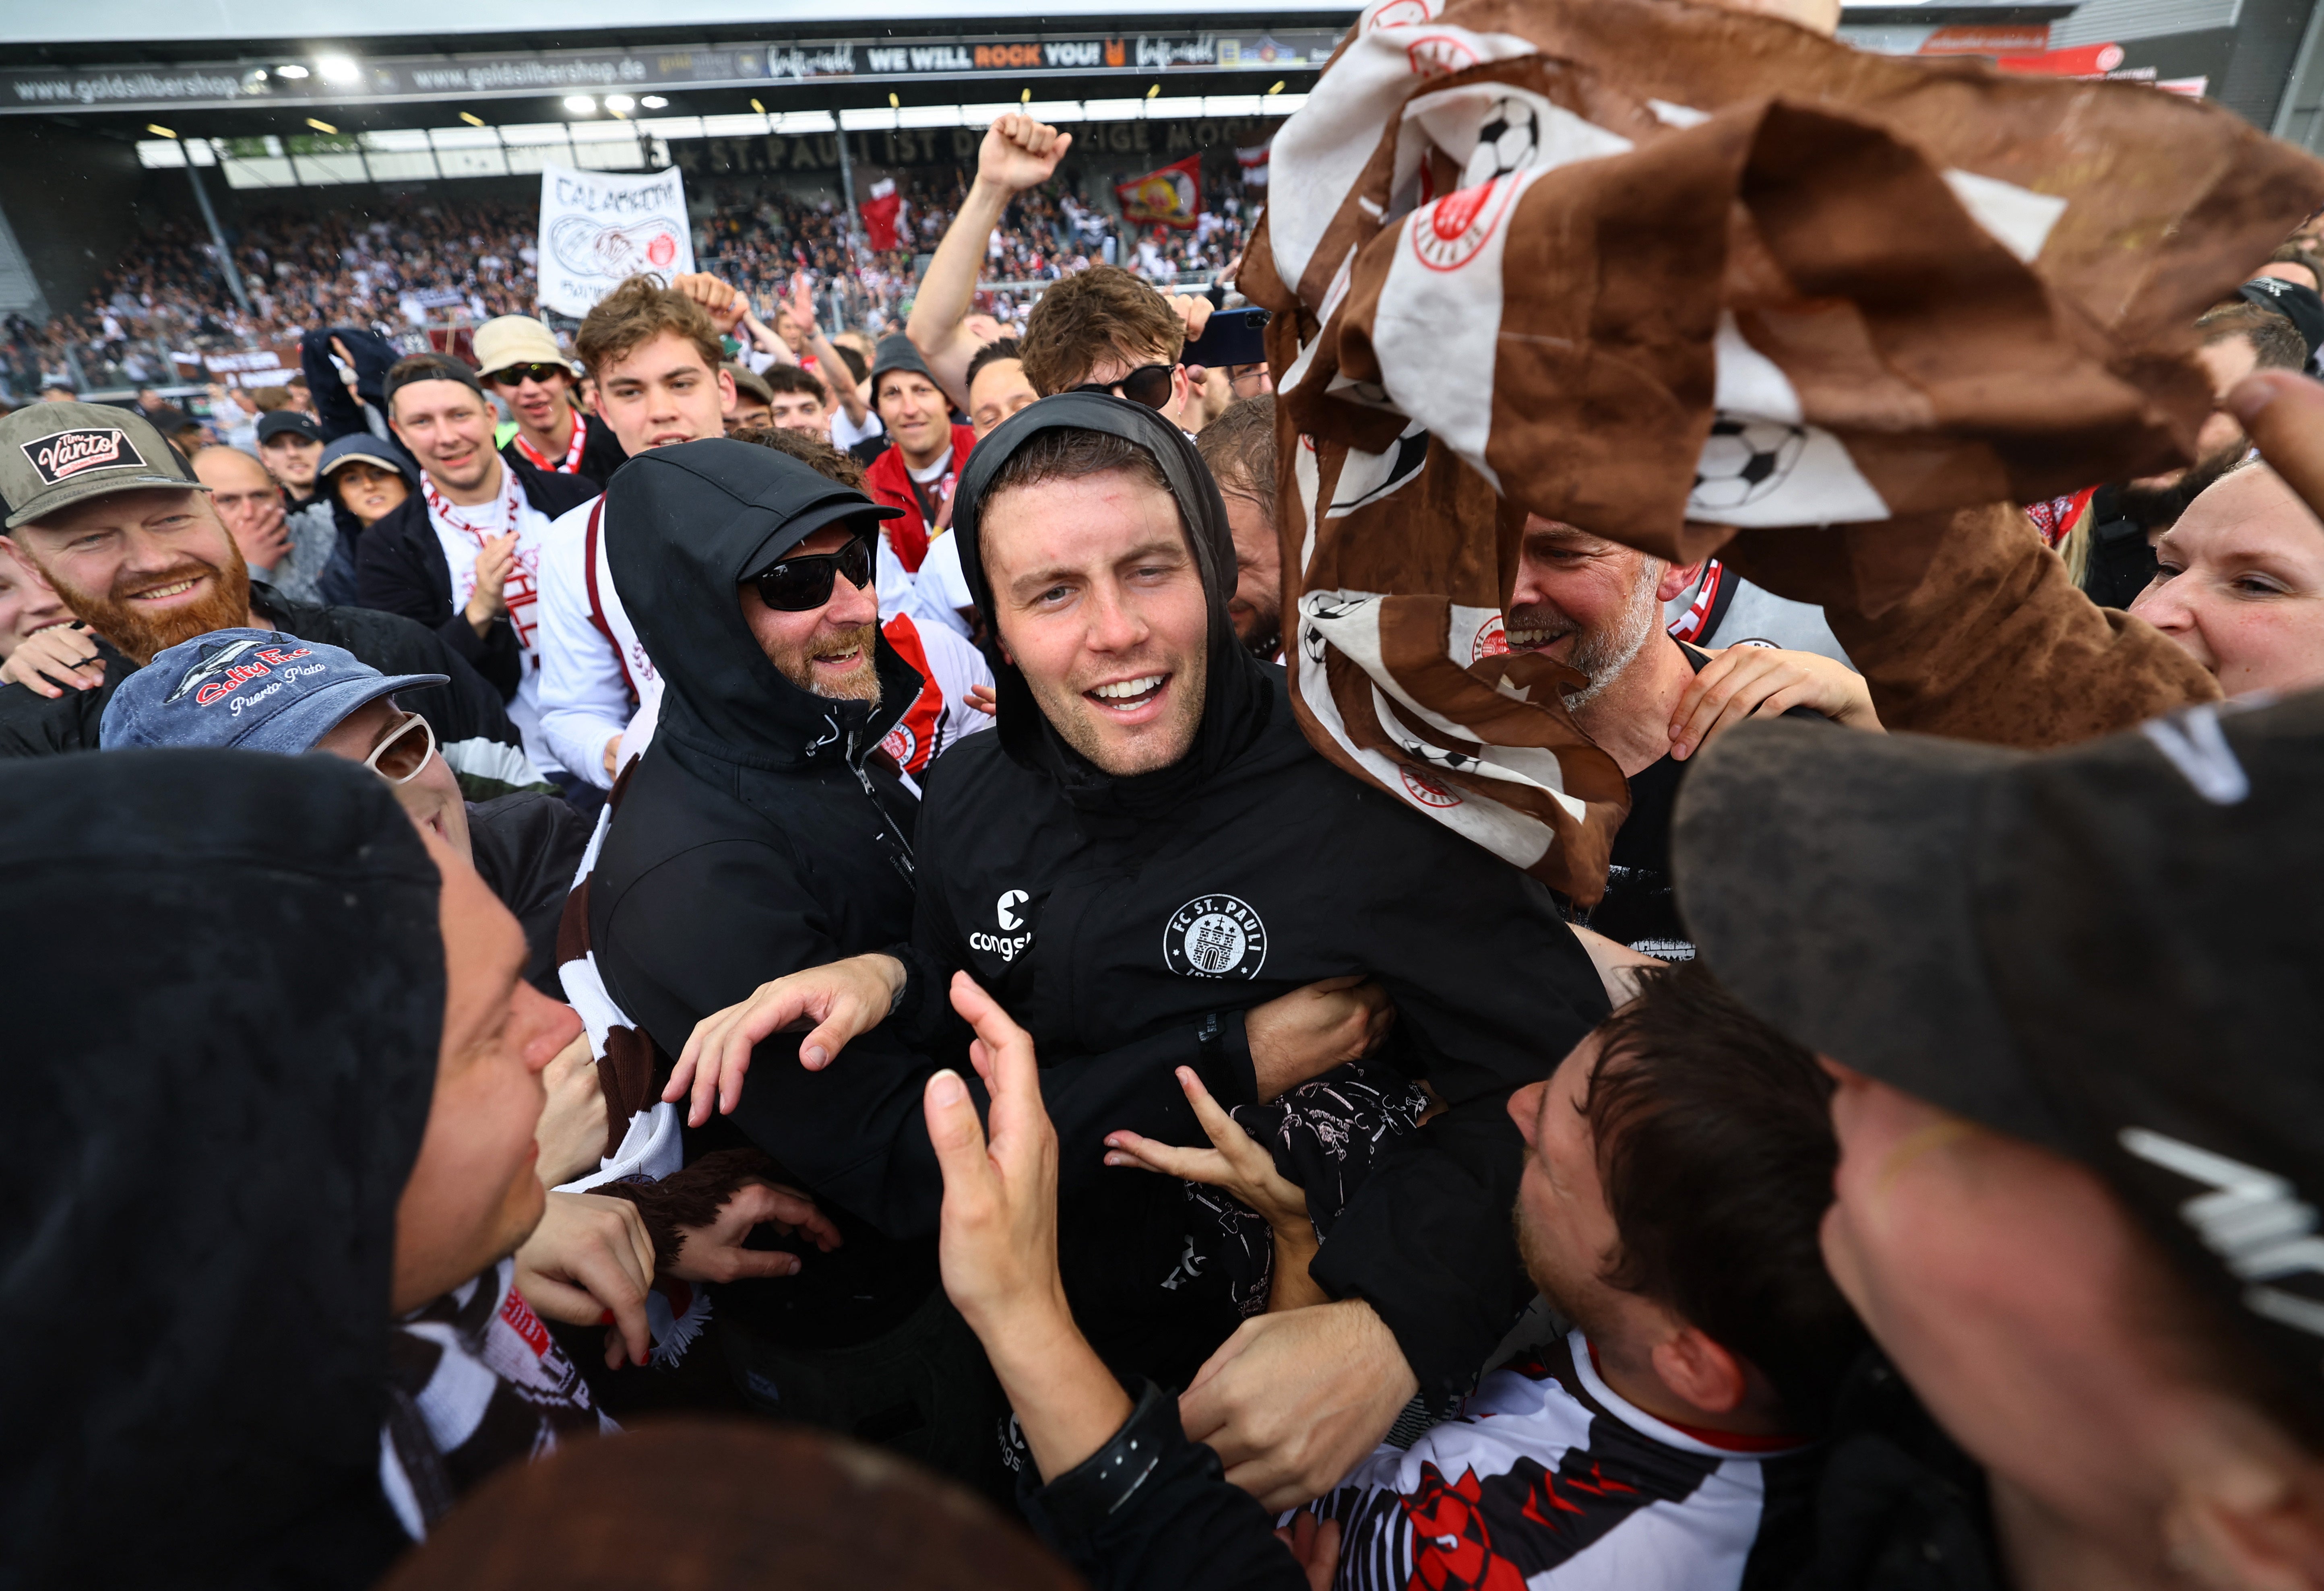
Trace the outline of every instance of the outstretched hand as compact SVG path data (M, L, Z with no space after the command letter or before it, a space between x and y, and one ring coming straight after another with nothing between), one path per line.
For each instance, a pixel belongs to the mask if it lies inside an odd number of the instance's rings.
M803 1265L799 1256L785 1252L748 1248L745 1242L761 1225L771 1225L785 1235L808 1237L824 1254L840 1246L843 1239L836 1227L806 1192L779 1184L752 1181L740 1186L719 1209L714 1220L704 1227L678 1228L683 1241L669 1272L682 1280L698 1283L726 1283L748 1277L780 1277L797 1274Z
M1050 179L1061 158L1072 146L1074 137L1019 112L1008 112L994 119L980 147L977 179L1017 193Z
M2324 383L2286 370L2265 370L2248 376L2229 391L2225 401L2260 451L2264 460L2319 518L2324 518Z
M928 1129L945 1182L938 1253L945 1291L973 1329L984 1333L1027 1307L1065 1309L1056 1246L1057 1145L1055 1130L1043 1104L1032 1040L966 972L956 972L950 995L955 1010L977 1033L969 1054L990 1095L990 1138L963 1079L949 1070L937 1071L927 1083L924 1104Z
M791 974L763 984L747 998L702 1019L687 1042L660 1097L670 1103L691 1096L687 1123L696 1127L708 1121L714 1101L720 1114L730 1114L739 1103L754 1047L773 1034L805 1019L815 1024L799 1046L799 1062L808 1071L822 1070L849 1042L884 1020L904 984L904 968L894 958L874 952Z
M1296 1230L1310 1224L1305 1191L1279 1174L1271 1154L1255 1140L1214 1100L1192 1068L1179 1067L1176 1075L1213 1148L1203 1151L1162 1143L1126 1130L1106 1136L1105 1164L1135 1167L1224 1189L1268 1220L1271 1228Z

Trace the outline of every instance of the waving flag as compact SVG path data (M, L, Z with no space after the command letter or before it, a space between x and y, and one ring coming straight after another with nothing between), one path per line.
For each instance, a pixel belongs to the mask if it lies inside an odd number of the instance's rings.
M1194 228L1201 206L1200 156L1193 156L1114 187L1123 218L1133 223L1162 225L1183 229Z
M2324 165L2217 109L2121 85L2004 78L1976 63L1864 54L1775 19L1660 0L1378 0L1273 143L1282 168L1239 285L1276 314L1267 334L1278 391L1287 613L1296 609L1295 704L1311 740L1341 764L1583 901L1595 900L1627 795L1609 759L1573 727L1558 687L1580 679L1541 657L1508 655L1498 626L1528 511L1677 559L1711 551L1737 529L1878 522L1993 501L2032 501L2183 464L2211 397L2190 357L2193 317L2233 289L2324 196Z
M872 185L868 198L858 208L865 228L865 242L874 252L886 252L898 247L898 219L901 199L893 179L884 179Z

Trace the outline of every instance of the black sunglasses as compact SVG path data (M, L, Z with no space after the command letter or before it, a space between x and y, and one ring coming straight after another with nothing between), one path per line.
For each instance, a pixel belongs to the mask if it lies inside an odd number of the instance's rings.
M861 533L835 552L791 557L767 567L752 578L766 608L780 612L806 612L823 607L832 597L835 575L843 575L858 589L870 586L873 567L873 553L870 533Z
M509 366L494 371L488 379L496 386L512 387L520 385L528 380L546 385L555 377L563 376L569 380L571 375L570 368L559 363L536 363Z
M1175 365L1170 363L1150 363L1135 368L1115 382L1084 383L1074 388L1074 391L1102 393L1121 397L1158 411L1167 407L1172 396Z

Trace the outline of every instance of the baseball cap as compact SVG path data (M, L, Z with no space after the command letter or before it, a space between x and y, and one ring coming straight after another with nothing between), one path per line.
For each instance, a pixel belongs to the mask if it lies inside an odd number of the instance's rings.
M746 394L762 405L771 406L773 402L773 390L761 376L735 361L726 361L724 366L733 379L739 393Z
M132 409L72 401L31 405L0 418L0 497L11 509L5 524L9 530L48 517L74 504L122 491L158 487L209 492L153 424Z
M327 441L320 427L314 419L297 410L284 409L269 412L260 418L255 428L256 441L263 444L273 437L285 433L294 433L318 445Z
M357 708L398 690L448 683L443 674L384 675L342 648L273 631L245 628L217 630L164 649L146 667L127 676L110 698L100 720L100 746L104 750L134 747L207 747L301 754Z
M2324 1018L2324 924L2312 904L2324 884L2324 827L2315 821L2312 793L2324 784L2324 693L2197 706L2098 741L2039 755L1913 735L1875 737L1828 725L1785 722L1743 724L1707 750L1682 786L1673 837L1679 907L1703 961L1744 1005L1816 1052L1946 1109L2069 1155L2097 1171L2266 1360L2313 1422L2324 1422L2324 1251L2315 1204L2324 1201L2324 1076L2314 1037Z
M413 472L410 462L400 455L400 449L363 431L341 437L329 444L318 462L318 477L322 480L347 463L360 461L410 477Z
M487 379L497 371L516 365L550 363L570 370L573 363L558 347L549 327L534 317L509 315L489 319L473 333L472 347L480 375Z
M2237 290L2237 296L2245 301L2280 315L2290 321L2301 336L2311 356L2324 342L2324 298L2316 290L2279 278L2263 277L2246 281Z

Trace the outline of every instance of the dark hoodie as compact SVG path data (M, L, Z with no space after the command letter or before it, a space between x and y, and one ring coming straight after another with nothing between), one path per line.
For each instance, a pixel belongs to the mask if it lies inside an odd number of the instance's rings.
M604 522L609 563L625 607L665 681L655 739L627 782L586 890L591 944L609 994L669 1057L680 1053L696 1021L747 997L762 980L899 943L910 931L912 796L871 754L920 690L920 676L880 637L874 643L881 703L823 699L793 685L770 663L742 616L737 587L834 506L876 504L787 455L721 437L647 452L615 474ZM743 1133L833 1209L846 1242L830 1255L811 1252L799 1276L722 1288L732 1308L808 1347L864 1340L899 1321L933 1289L937 1173L921 1121L918 1085L930 1069L890 1030L874 1030L821 1073L798 1066L796 1034L762 1045L740 1110L688 1136L688 1160Z
M408 1544L378 1489L396 1204L417 1153L434 1084L445 985L437 870L390 791L368 771L334 759L173 749L0 766L0 890L10 922L80 923L105 938L99 956L75 933L21 935L0 978L10 1022L12 1116L18 1156L0 1237L0 1317L19 1349L0 1385L0 1582L15 1585L364 1586Z
M1150 409L1104 395L1065 393L1029 406L984 437L969 463L954 513L964 569L992 633L1001 634L980 555L981 504L996 474L1025 442L1053 428L1087 428L1122 437L1155 456L1170 483L1208 599L1207 680L1202 721L1188 755L1161 771L1117 779L1090 764L1056 736L1016 667L996 666L1000 732L963 740L931 767L920 830L918 904L906 1013L929 1053L953 1053L966 1038L942 994L952 970L968 969L1035 1037L1061 1142L1061 1253L1077 1318L1115 1365L1171 1381L1190 1374L1233 1320L1216 1266L1182 1256L1188 1210L1171 1180L1102 1164L1102 1134L1123 1127L1191 1146L1207 1142L1170 1080L1172 1066L1193 1064L1230 1107L1254 1097L1241 1013L1316 980L1360 971L1385 982L1399 1012L1384 1059L1432 1086L1450 1108L1387 1148L1327 1234L1312 1274L1335 1297L1363 1296L1393 1329L1430 1402L1443 1408L1462 1395L1528 1293L1508 1228L1523 1147L1505 1107L1513 1088L1545 1077L1608 1008L1599 977L1546 890L1484 851L1338 770L1306 744L1291 713L1281 670L1240 648L1226 612L1236 570L1222 501L1191 444ZM1076 1069L1097 1071L1062 1109L1054 1080Z

